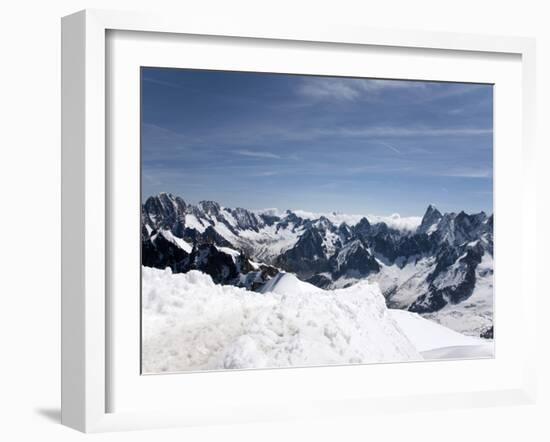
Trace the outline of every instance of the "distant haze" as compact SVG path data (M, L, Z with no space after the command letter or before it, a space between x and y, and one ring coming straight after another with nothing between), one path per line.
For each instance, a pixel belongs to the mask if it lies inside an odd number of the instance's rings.
M443 211L492 212L493 166L493 90L491 85L367 79L173 69L143 68L142 76L142 198L165 191L182 196L186 201L214 200L227 207L297 209L315 212L371 213L383 215L398 213L402 216L422 215L430 202Z

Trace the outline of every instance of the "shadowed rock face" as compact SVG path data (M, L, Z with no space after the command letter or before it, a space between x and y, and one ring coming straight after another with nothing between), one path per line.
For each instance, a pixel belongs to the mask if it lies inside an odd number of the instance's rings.
M163 269L168 267L174 272L178 272L180 263L188 257L188 253L173 243L168 240L161 234L155 233L150 237L143 239L142 237L142 250L141 259L144 266Z
M180 272L186 272L190 270L198 270L211 276L214 282L220 284L235 279L238 275L238 270L237 265L232 256L219 251L213 244L204 243L194 247L188 258L184 260L181 264Z
M485 252L482 246L479 243L473 246L468 245L456 248L446 245L438 257L437 264L434 271L428 275L427 280L430 284L427 292L421 295L409 306L409 310L418 313L425 313L434 312L439 310L448 304L457 304L468 299L472 294L474 290L476 281L476 270L481 261L482 257ZM452 283L448 283L448 278L452 278Z
M414 231L397 230L382 222L374 223L363 217L356 225L335 224L325 217L306 220L290 210L281 215L270 213L257 213L241 208L232 209L224 208L214 201L201 201L197 206L188 204L181 198L166 193L149 198L142 206L142 265L160 268L170 267L173 271L180 272L197 269L209 274L216 282L234 284L256 289L281 269L295 274L302 279L322 288L329 288L341 278L359 279L378 274L386 266L401 266L423 259L432 263L416 282L419 292L410 303L398 307L421 313L435 312L447 305L465 302L472 294L476 284L476 271L485 254L493 254L493 215L487 216L484 212L469 214L464 212L443 214L431 204L427 209L418 228ZM265 248L271 239L268 235L295 234L295 242L266 258L266 264L253 263L252 257ZM233 255L224 252L223 248L234 249ZM171 233L175 239L163 234L166 230ZM398 287L386 296L395 296Z
M421 224L417 229L417 233L427 233L430 229L438 224L442 217L442 214L434 206L430 204L427 209L422 219Z
M198 204L199 208L207 215L215 217L218 217L220 213L220 206L217 202L211 201L200 201Z
M320 288L324 289L329 287L332 283L332 279L331 279L326 276L322 274L315 274L310 278L305 281L308 282Z
M299 239L295 246L285 252L277 259L276 263L282 268L288 271L296 274L305 279L317 273L321 273L329 269L329 264L323 246L323 239L317 228L308 228Z
M165 193L161 193L156 197L148 198L142 208L142 218L145 224L148 224L156 230L161 228L168 229L179 229L184 227L184 222L187 206L185 202L182 198L173 196Z
M494 327L492 326L484 330L480 335L481 338L490 339L494 339Z
M331 259L332 274L336 278L349 275L355 277L365 277L372 273L376 273L380 270L380 266L374 257L369 251L367 247L359 240L350 243L340 250L338 254L334 255Z

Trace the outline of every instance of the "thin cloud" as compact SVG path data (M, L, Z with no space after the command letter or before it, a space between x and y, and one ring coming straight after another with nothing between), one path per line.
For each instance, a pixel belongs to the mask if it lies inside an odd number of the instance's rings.
M401 151L395 147L385 142L379 142L380 145L384 146L393 151L399 154L401 154Z
M379 94L385 90L400 89L421 89L425 88L425 83L414 81L367 79L310 78L302 82L297 90L299 94L310 98L319 99L333 99L347 101L351 101Z
M249 126L232 132L232 141L245 146L255 146L266 141L304 142L320 140L328 138L342 138L369 139L376 142L382 139L387 143L386 139L396 138L441 137L473 137L490 135L494 132L491 128L459 127L420 127L386 126L342 127L301 127L291 128L283 126ZM245 156L254 156L266 158L280 159L282 156L272 153L245 149L233 152ZM214 134L211 141L222 142L222 134Z
M413 81L389 80L379 80L348 78L310 78L302 82L298 88L298 93L303 96L315 99L332 99L346 101L353 101L358 99L380 94L383 90L402 89L421 89L425 87L424 83Z
M493 172L492 168L457 168L446 171L440 173L435 175L449 176L447 177L470 178L493 178Z
M492 178L493 174L492 168L488 167L470 168L455 168L447 169L443 168L437 169L435 166L430 168L424 167L418 164L412 165L402 164L404 165L382 164L375 165L366 165L353 167L347 169L347 173L352 175L363 174L380 174L397 173L402 175L417 176L434 176L458 178L465 178L488 179Z
M242 150L237 150L233 153L243 156L258 158L269 159L281 159L281 157L275 153L264 151Z
M373 164L369 164L367 165L363 165L346 168L346 173L353 175L362 174L368 174L372 173L374 174L397 173L407 173L413 171L414 173L414 167L405 165Z
M464 84L453 84L452 87L448 87L446 83L431 83L432 85L431 90L427 90L426 93L419 97L418 103L427 103L454 97L458 97L475 92L487 87L487 85L462 83Z
M362 99L379 99L384 92L400 90L403 98L413 102L428 102L466 94L478 90L481 85L473 84L455 84L451 87L446 82L432 82L412 80L370 79L342 78L334 77L330 78L309 78L305 80L298 86L297 91L299 95L316 100L329 99L340 101L354 101Z
M460 108L454 108L456 109L451 109L447 111L447 114L452 115L459 115L464 113L464 109Z
M142 126L142 135L155 143L163 143L167 142L172 143L178 143L187 142L191 139L189 137L183 134L159 125L151 123L143 123Z
M418 127L413 127L409 128L403 127L381 126L383 127L349 128L344 128L335 133L345 136L352 137L417 137L422 136L429 137L452 136L471 136L490 135L494 131L490 128L470 128L466 127L460 128L440 128Z
M153 83L151 84L161 85L166 87L173 88L181 89L182 86L179 84L166 81L152 78L143 76L143 80L144 82Z
M409 80L399 80L377 79L366 79L364 80L356 80L361 83L357 84L365 91L376 92L384 90L401 89L417 90L421 89L425 89L427 87L427 83L419 81Z
M271 170L266 170L268 171L263 171L252 173L251 176L258 177L269 177L279 175L280 173L279 171Z
M354 100L360 97L360 92L350 81L331 79L311 79L304 82L298 89L299 94L310 98L319 99Z

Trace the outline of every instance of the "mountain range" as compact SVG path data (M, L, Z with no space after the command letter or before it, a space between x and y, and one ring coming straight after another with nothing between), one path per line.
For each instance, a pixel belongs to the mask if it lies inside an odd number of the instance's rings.
M348 287L364 279L378 283L389 307L415 312L462 333L493 338L493 216L483 212L472 214L461 212L442 213L432 205L428 206L423 217L406 219L397 217L351 216L339 214L313 214L297 210L279 213L275 210L254 211L241 208L227 208L214 201L202 201L195 205L186 203L183 198L165 192L146 199L141 208L142 265L163 269L169 266L174 273L185 273L191 270L199 270L210 275L215 283L240 287L260 292L266 283L281 272L293 273L300 279L323 289L334 289Z

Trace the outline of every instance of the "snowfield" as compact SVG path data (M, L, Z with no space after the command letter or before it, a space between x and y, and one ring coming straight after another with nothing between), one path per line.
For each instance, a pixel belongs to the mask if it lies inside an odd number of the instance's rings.
M493 357L494 353L493 341L471 336L467 336L428 320L417 314L402 310L395 310L391 309L390 314L425 359L451 359Z
M185 274L172 274L169 269L163 270L143 267L143 329L142 368L145 373L173 372L181 371L255 368L408 361L421 360L422 356L393 319L377 286L364 282L343 290L325 291L298 280L292 275L286 273L272 286L273 292L257 293L234 287L214 284L209 276L197 271L191 271ZM293 290L297 283L300 290Z
M216 285L209 276L198 271L191 271L185 274L174 274L168 269L163 270L142 267L142 368L144 373L323 365L415 361L430 359L492 356L492 342L462 335L410 312L388 309L377 284L362 281L346 289L324 290L299 280L293 274L281 273L267 283L261 294L232 286Z

